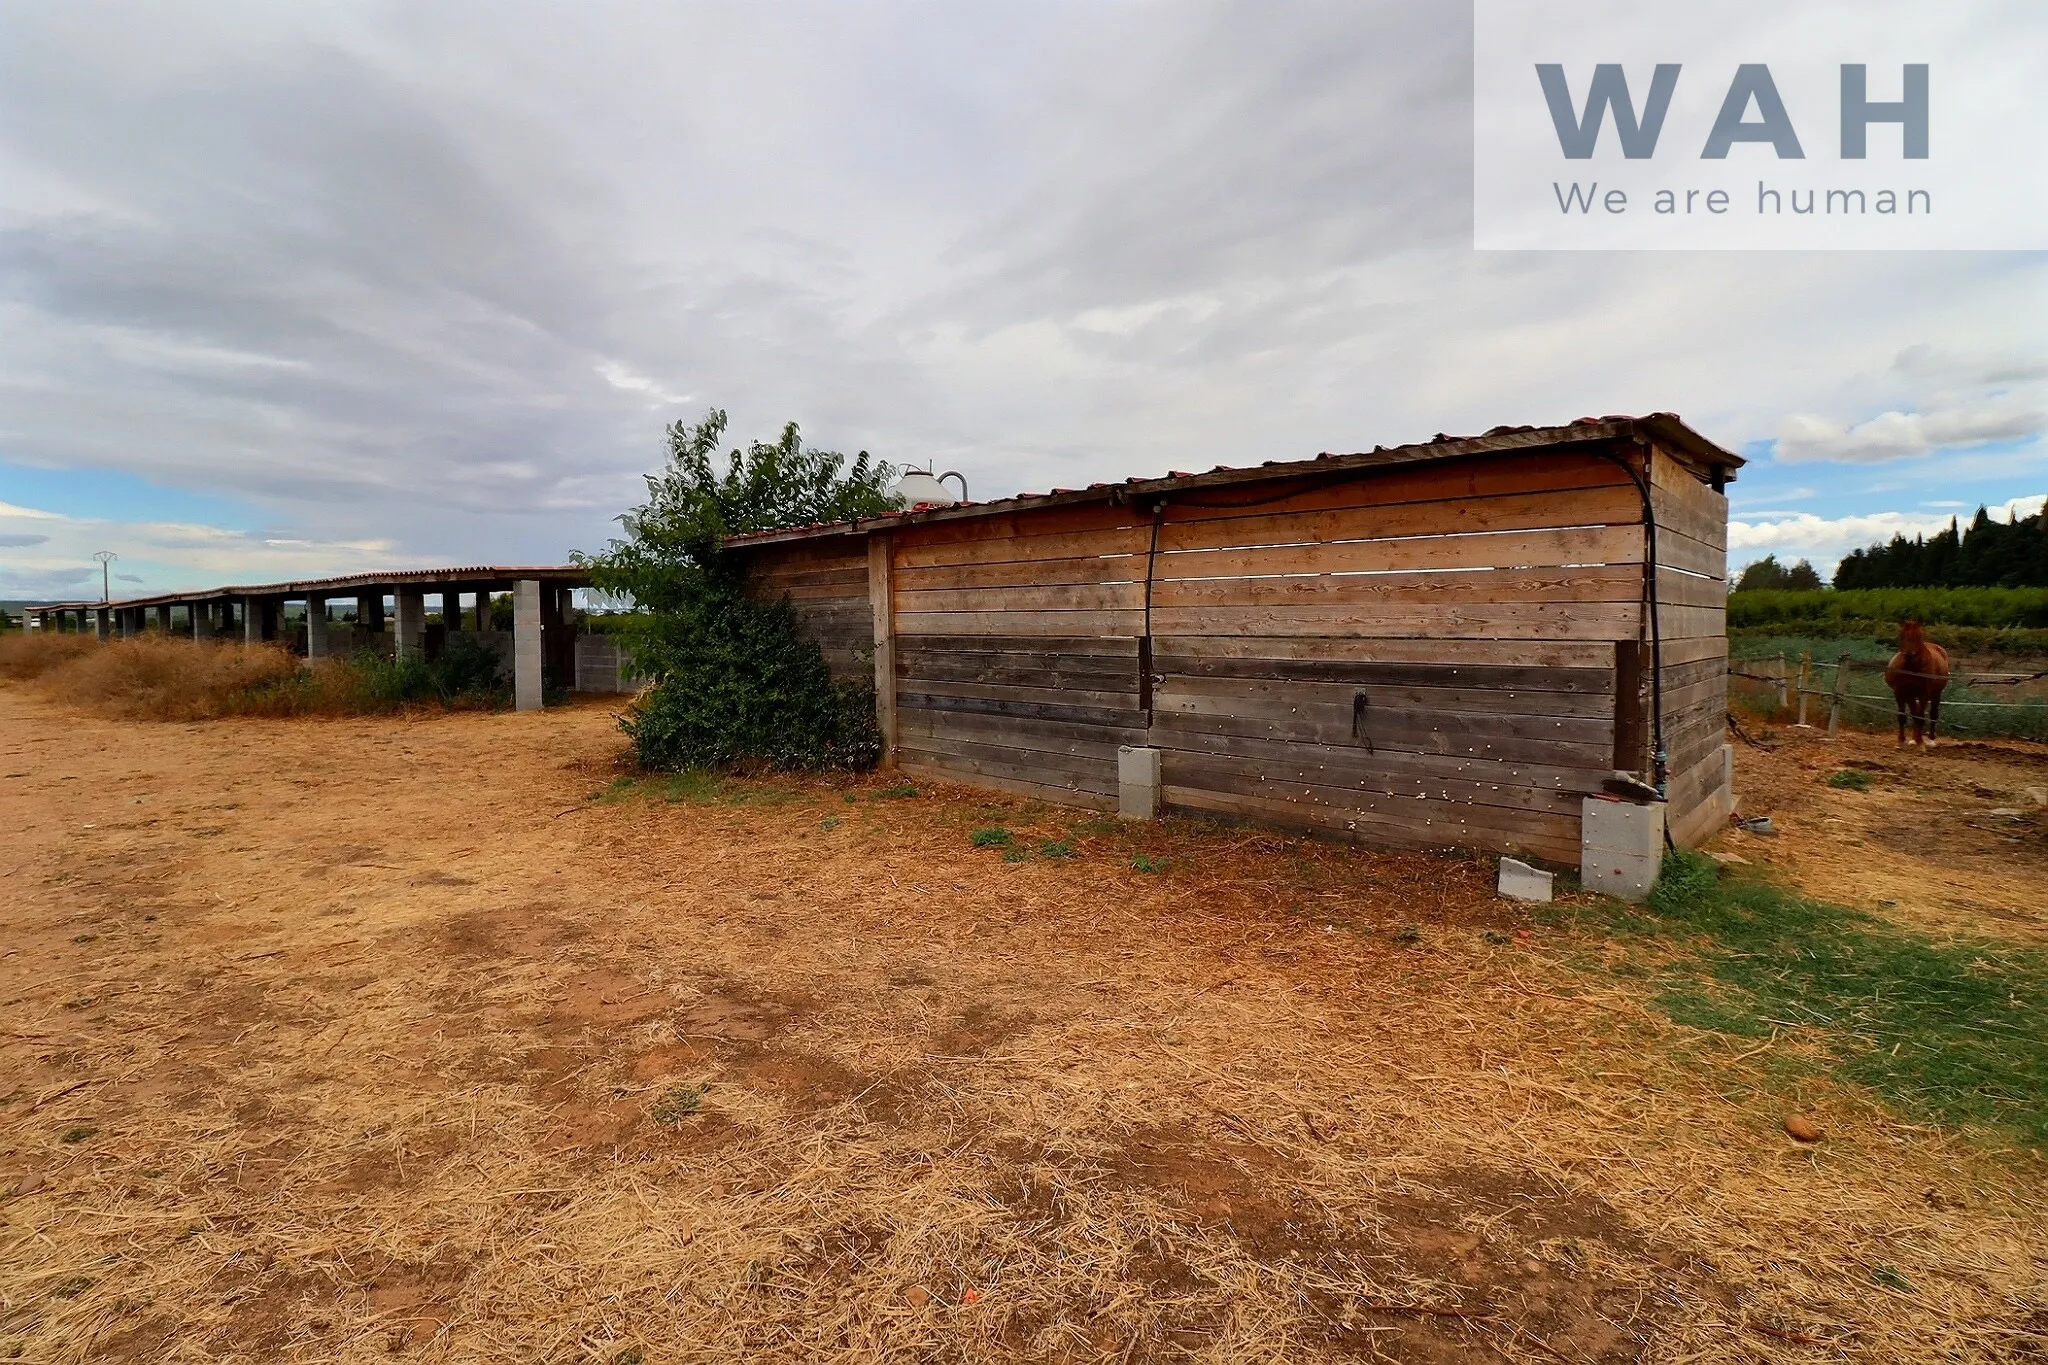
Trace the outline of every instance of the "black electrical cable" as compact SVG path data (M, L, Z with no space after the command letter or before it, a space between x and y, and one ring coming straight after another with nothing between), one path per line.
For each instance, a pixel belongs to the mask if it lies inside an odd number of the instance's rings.
M1668 799L1668 757L1663 732L1661 629L1657 583L1656 515L1645 461L1645 469L1639 472L1627 457L1603 447L1593 452L1619 467L1636 487L1642 502L1642 522L1645 532L1645 582L1651 645L1653 781L1661 799Z

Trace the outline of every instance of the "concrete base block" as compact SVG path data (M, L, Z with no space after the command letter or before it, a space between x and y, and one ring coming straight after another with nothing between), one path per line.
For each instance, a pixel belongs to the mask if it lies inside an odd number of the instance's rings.
M1586 889L1638 903L1647 898L1661 866L1664 849L1666 808L1660 804L1639 804L1588 797L1582 801L1581 880Z
M1553 898L1553 873L1539 870L1516 859L1503 857L1499 862L1497 892L1502 897L1527 902L1550 902Z
M1157 818L1160 806L1161 768L1160 750L1147 746L1122 746L1118 752L1119 796L1119 814L1123 819L1150 820Z

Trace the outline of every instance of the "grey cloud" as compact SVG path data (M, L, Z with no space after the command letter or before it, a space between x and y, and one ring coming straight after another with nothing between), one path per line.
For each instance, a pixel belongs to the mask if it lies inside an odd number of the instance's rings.
M31 547L47 543L51 537L38 534L0 534L0 547L15 548Z
M1476 256L1469 251L1469 10L1441 3L1107 6L1072 0L1013 7L796 4L776 7L228 6L200 0L177 9L0 6L0 458L122 470L255 503L260 519L321 548L374 544L387 559L542 559L602 541L660 453L662 424L720 404L743 440L794 418L820 443L966 469L982 494L1632 408L1678 407L1730 442L1770 434L1788 411L1902 411L1944 351L1901 363L1864 393L1809 395L1813 374L1845 371L1853 348L1969 339L1979 383L2026 364L2040 261ZM205 553L261 556L262 543L222 541Z

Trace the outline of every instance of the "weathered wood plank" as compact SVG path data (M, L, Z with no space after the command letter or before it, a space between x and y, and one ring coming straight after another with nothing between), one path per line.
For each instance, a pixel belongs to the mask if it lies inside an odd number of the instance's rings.
M1336 480L1314 476L1221 498L1203 494L1201 502L1177 501L1167 492L1166 522L1173 523L1319 512L1354 507L1393 508L1406 504L1479 499L1533 493L1562 494L1615 485L1633 488L1612 462L1578 451L1548 451L1450 463L1385 468L1355 472Z
M1222 636L1203 633L1159 634L1155 652L1183 658L1227 659L1334 660L1398 664L1462 664L1552 668L1611 669L1615 651L1612 643L1561 641L1446 639L1435 637L1281 636Z
M1517 763L1530 763L1605 770L1612 761L1612 726L1583 721L1538 722L1529 718L1446 714L1427 717L1396 714L1370 715L1354 739L1351 708L1258 708L1255 714L1193 710L1155 713L1154 733L1218 734L1338 745L1370 743L1373 750L1402 750ZM1551 732L1537 732L1538 725L1547 725ZM1180 747L1198 747L1184 741Z
M915 736L921 748L943 750L950 744L967 743L1113 761L1120 746L1144 742L1142 729L1066 725L1053 722L1031 722L1012 718L918 711L905 714L899 721L900 731L908 742Z
M1529 813L1526 825L1509 832L1409 811L1385 812L1359 810L1342 805L1216 791L1205 788L1165 785L1161 796L1169 809L1218 815L1284 827L1315 830L1382 846L1421 848L1467 847L1533 855L1558 861L1576 861L1578 849L1577 821L1560 816Z
M1174 652L1183 637L1173 637L1155 650L1153 663L1157 672L1199 677L1276 679L1386 686L1461 687L1572 693L1611 696L1616 687L1613 668L1578 668L1470 663L1360 661L1356 659L1223 657Z
M1519 605L1464 605L1449 607L1390 606L1191 608L1154 608L1153 624L1156 635L1227 634L1267 635L1344 633L1408 638L1431 631L1441 637L1612 640L1636 637L1641 610L1631 603L1535 603Z
M1143 555L1149 547L1150 529L1148 521L1110 529L1031 535L995 535L933 543L924 538L929 528L916 528L898 533L905 542L896 554L898 567L990 563L1021 560L1031 561L1133 554Z
M1020 587L987 587L953 590L913 590L897 592L895 598L898 615L927 612L977 612L1107 610L1143 610L1144 590L1141 583L1112 583L1108 584L1068 584Z
M1702 499L1675 493L1668 489L1652 488L1652 501L1660 531L1665 528L1711 547L1726 547L1726 500L1702 485L1695 485L1704 499L1719 501L1719 510Z
M1583 794L1594 791L1611 772L1606 766L1580 767L1390 748L1380 744L1369 750L1354 746L1198 732L1177 728L1170 717L1151 728L1146 739L1161 748L1239 757L1260 762L1297 762L1305 753L1327 763L1349 762L1371 766L1372 770L1400 776L1502 787L1534 787L1549 791Z
M898 641L899 658L928 655L973 654L977 655L1024 654L1034 657L1057 655L1062 657L1087 656L1134 661L1138 653L1137 640L1131 637L1022 635L1006 637L998 634L950 635L929 632L909 641Z
M1641 526L1606 526L1482 534L1428 536L1406 539L1366 539L1310 545L1262 546L1164 552L1158 556L1156 580L1312 573L1412 572L1457 569L1505 569L1643 562Z
M1015 685L1044 688L1078 687L1084 690L1121 690L1135 694L1137 683L1136 660L1102 656L1049 653L1039 655L920 651L899 656L896 675L900 681L961 682Z
M1611 722L1614 704L1611 694L1501 688L1395 684L1364 686L1354 682L1272 678L1208 677L1161 670L1165 680L1155 685L1155 706L1159 709L1189 709L1184 699L1202 698L1216 707L1263 704L1287 706L1326 705L1350 713L1363 696L1368 712L1409 711L1425 714L1456 713L1591 718Z
M1025 684L986 683L952 680L898 679L898 688L905 693L915 692L921 696L1059 704L1111 709L1129 709L1137 693L1129 678L1117 679L1118 686L1102 689L1084 689L1070 685L1054 687Z
M1727 582L1727 559L1725 550L1708 545L1666 528L1660 528L1657 541L1657 551L1660 567L1666 566Z
M940 712L954 712L1060 721L1080 725L1131 726L1145 724L1144 713L1134 708L1074 705L1064 703L947 696L906 688L899 686L897 701L900 715L916 709Z
M972 775L906 762L898 765L899 771L912 778L924 781L945 782L991 788L1045 801L1052 804L1099 810L1115 810L1119 801L1114 796L1050 786L989 775Z
M891 535L886 531L867 536L866 562L873 654L873 681L877 724L883 739L883 763L892 763L898 739L896 689L897 670L894 649L894 610L891 565Z
M1642 596L1644 575L1638 564L1575 568L1488 570L1449 573L1329 574L1163 580L1154 585L1154 607L1387 605L1455 606L1538 602L1637 602Z
M1143 611L997 612L927 612L899 614L896 626L898 638L915 635L958 635L982 632L996 636L1040 635L1064 637L1087 633L1134 638L1142 632L1145 620Z
M1688 573L1660 564L1657 579L1659 603L1663 605L1708 607L1725 610L1728 594L1726 581Z
M902 751L902 765L969 775L1030 783L1042 787L1101 795L1116 794L1116 772L1114 763L1093 763L1077 759L1070 764L1054 761L1052 756L1045 756L1046 762L1031 761L1035 756L1025 751L1015 751L1017 758L969 756L950 746L943 750L919 748L906 744Z
M1026 559L983 564L948 564L899 567L896 572L897 585L902 591L1143 581L1148 557L1141 553L1086 557Z
M1563 497L1551 492L1489 497L1457 497L1442 501L1356 507L1320 512L1290 512L1166 522L1161 529L1160 550L1182 551L1256 545L1299 545L1394 537L1538 530L1564 526L1637 525L1641 522L1640 496L1631 486L1617 485L1582 489Z
M1663 640L1667 642L1704 637L1724 639L1726 635L1726 606L1704 607L1669 605L1660 603L1658 616Z

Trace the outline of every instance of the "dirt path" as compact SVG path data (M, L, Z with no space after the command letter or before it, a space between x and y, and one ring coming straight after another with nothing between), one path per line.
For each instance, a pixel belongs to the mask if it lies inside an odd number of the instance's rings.
M57 712L0 688L0 826L8 836L0 978L0 1359L610 1361L786 1359L2036 1360L2048 1316L2048 1233L2033 1176L1814 1077L1775 1083L1767 1051L1740 1052L1663 1021L1614 980L1571 965L1601 946L1494 900L1486 865L1176 825L1135 831L959 789L900 796L886 778L676 788L677 800L614 789L617 736L604 709L336 722L113 723ZM1800 1148L1778 1129L1791 1105L1820 1118L1830 1141ZM970 833L1000 826L1011 845L975 848ZM1769 856L1817 857L1792 833ZM1804 793L1783 750L1772 778Z

